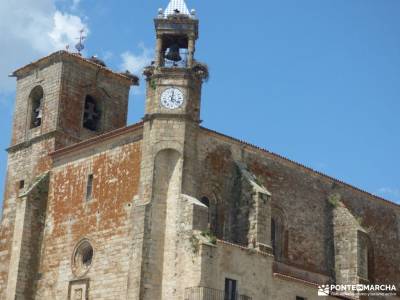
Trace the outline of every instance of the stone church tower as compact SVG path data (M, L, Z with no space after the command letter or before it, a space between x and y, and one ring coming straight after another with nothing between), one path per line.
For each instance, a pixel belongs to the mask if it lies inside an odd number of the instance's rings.
M139 197L133 219L144 221L136 224L135 236L144 231L143 239L138 241L133 248L138 252L134 257L134 264L140 262L132 275L139 281L131 289L135 299L173 299L178 297L182 280L185 280L184 270L190 266L185 261L190 259L178 241L192 229L190 224L192 215L181 202L187 202L190 196L197 196L198 192L197 151L196 144L200 120L201 88L208 71L206 67L194 59L195 43L198 37L198 20L188 10L183 1L172 1L165 12L160 11L159 15L155 20L156 40L156 55L154 64L144 70L147 82L146 111L143 120L143 133L140 190ZM146 270L142 273L138 270L146 264Z
M128 94L133 79L114 73L78 56L64 52L57 52L34 63L17 70L13 74L17 79L17 85L13 132L11 145L8 149L8 170L6 182L2 224L0 234L0 265L0 291L4 299L20 299L16 295L32 295L37 274L45 223L49 183L49 175L52 165L50 153L62 148L125 126L127 117ZM96 125L90 123L90 119L96 119L97 109L102 112Z
M156 47L154 62L143 71L146 81L146 107L142 122L126 126L130 86L138 84L136 75L111 71L101 60L63 51L51 54L13 72L17 82L13 136L8 152L8 167L0 232L0 300L89 300L299 300L324 299L383 299L379 296L335 295L318 286L332 284L369 284L392 285L396 290L387 291L392 299L400 299L400 206L266 150L200 126L201 88L208 77L208 67L194 57L200 23L194 10L190 11L183 0L171 0L166 10L160 9L155 19Z

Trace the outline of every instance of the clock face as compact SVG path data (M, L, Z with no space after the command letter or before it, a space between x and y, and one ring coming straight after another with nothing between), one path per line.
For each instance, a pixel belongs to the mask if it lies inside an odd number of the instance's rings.
M176 88L168 88L161 94L161 98L160 101L163 107L167 108L172 110L178 108L183 105L184 97L182 91Z

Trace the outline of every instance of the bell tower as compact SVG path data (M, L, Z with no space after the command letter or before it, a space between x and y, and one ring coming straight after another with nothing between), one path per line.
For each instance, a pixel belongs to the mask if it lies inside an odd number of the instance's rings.
M194 56L195 52L195 44L198 37L199 20L195 17L195 10L189 11L184 0L171 0L166 10L159 9L158 14L154 21L156 34L156 48L155 59L151 66L145 68L144 73L147 81L146 104L144 119L144 142L145 152L155 154L163 148L172 148L178 151L185 161L182 182L182 191L186 194L196 194L196 189L190 164L194 157L197 130L200 122L201 90L203 81L208 78L208 69L206 65L197 61Z
M150 67L146 68L144 73L147 77L147 96L145 120L163 115L168 116L174 115L189 119L195 122L199 122L200 114L201 86L204 79L208 78L208 71L206 65L197 62L194 57L195 51L195 44L198 37L198 30L199 22L195 15L195 10L189 11L183 0L172 0L165 11L160 9L158 15L154 20L156 33L156 50L154 63Z
M166 10L160 9L154 21L156 34L156 50L154 62L144 70L147 82L146 104L143 129L140 193L134 209L134 218L143 222L137 222L134 231L135 236L142 236L142 239L135 239L133 247L134 251L132 262L132 283L130 287L132 299L156 300L167 299L181 299L183 291L184 269L183 261L184 253L178 257L177 253L183 253L182 245L179 241L184 233L181 224L185 223L183 211L185 210L185 196L197 197L197 138L200 120L201 89L203 81L209 76L207 66L197 61L194 56L199 23L194 10L190 12L183 0L171 0ZM138 267L141 271L137 272ZM135 277L139 274L140 278Z
M65 147L122 127L126 126L128 99L130 87L137 82L133 75L116 73L107 68L99 60L87 59L78 54L62 51L58 51L14 71L10 76L16 77L17 83L12 140L8 152L8 160L3 209L0 231L0 284L0 299L25 299L22 295L32 295L40 260L42 238L44 234L49 184L49 173L52 168L52 160L50 153Z

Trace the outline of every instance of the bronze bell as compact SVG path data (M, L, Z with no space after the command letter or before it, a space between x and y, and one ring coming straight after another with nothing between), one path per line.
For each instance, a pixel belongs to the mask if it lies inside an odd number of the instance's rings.
M42 108L40 107L35 110L36 116L37 119L41 119L42 117Z
M34 110L34 126L40 126L42 121L42 109L40 105L39 107Z
M178 44L172 44L169 49L167 55L166 53L165 58L171 61L177 62L182 60L182 57L180 55L179 48Z

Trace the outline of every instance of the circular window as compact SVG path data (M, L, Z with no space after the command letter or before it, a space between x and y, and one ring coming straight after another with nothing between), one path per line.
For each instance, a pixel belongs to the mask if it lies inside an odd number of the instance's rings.
M92 264L93 259L94 251L92 246L88 240L84 240L79 243L75 249L73 256L72 263L72 269L75 275L78 276L82 276L86 274Z

